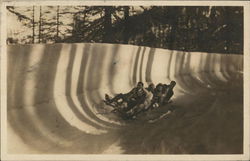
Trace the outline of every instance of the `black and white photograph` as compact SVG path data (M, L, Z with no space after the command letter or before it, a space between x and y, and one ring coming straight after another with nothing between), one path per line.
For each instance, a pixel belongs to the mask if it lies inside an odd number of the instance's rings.
M227 3L205 2L196 4L188 2L178 3L155 2L147 3L141 0L136 3L123 2L122 4L103 1L99 3L65 2L56 1L55 3L30 1L20 5L12 2L3 2L2 11L2 23L1 84L1 137L2 159L10 160L11 156L15 156L18 161L20 156L35 156L61 156L61 160L66 159L62 156L85 156L85 159L92 159L88 156L111 156L116 155L128 160L134 156L155 157L169 159L174 157L192 156L197 160L199 156L205 155L204 160L217 156L226 159L230 156L239 160L249 159L249 91L249 61L249 48L246 44L249 39L249 24L246 20L249 15L249 2Z

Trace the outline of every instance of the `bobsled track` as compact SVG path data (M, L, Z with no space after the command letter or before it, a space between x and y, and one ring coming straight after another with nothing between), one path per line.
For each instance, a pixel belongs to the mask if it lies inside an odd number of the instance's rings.
M8 90L7 101L8 153L20 154L142 154L243 154L243 55L190 52L175 51L128 45L108 44L79 44L27 45L8 45L8 65L7 72ZM176 109L171 114L153 123L140 119L125 121L120 119L114 114L108 114L102 103L105 92L111 95L128 92L140 81L144 82L145 86L149 83L168 83L172 80L176 80L177 84L175 91L172 105ZM147 114L142 114L141 118L147 117Z

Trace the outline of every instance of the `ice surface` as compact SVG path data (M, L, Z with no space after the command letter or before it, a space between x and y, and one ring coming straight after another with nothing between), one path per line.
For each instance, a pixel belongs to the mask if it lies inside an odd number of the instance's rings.
M108 153L151 154L212 153L242 153L243 145L243 93L242 88L243 55L238 55L183 52L127 45L109 44L82 44L25 45L14 45L8 46L8 100L8 152L13 153L60 154L64 153L71 154L93 154ZM135 86L137 81L141 81L145 83L168 83L174 79L177 83L173 100L173 106L176 106L176 111L168 118L152 124L141 121L127 122L121 121L114 116L101 114L106 109L102 109L101 102L105 93L112 95L126 92Z

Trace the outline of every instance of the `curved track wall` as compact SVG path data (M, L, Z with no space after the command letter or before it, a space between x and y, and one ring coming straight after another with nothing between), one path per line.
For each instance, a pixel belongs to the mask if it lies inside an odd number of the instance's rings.
M135 86L137 81L142 81L146 84L151 82L156 83L168 83L172 80L178 82L173 100L176 106L184 108L178 114L186 113L178 119L183 128L191 131L203 126L200 122L212 122L211 116L217 119L218 129L228 124L223 120L219 120L221 116L225 118L234 117L236 123L232 125L235 130L231 133L228 127L230 135L239 135L231 144L237 143L238 147L227 150L220 150L229 145L223 143L228 141L222 139L223 132L219 130L211 130L208 133L217 137L217 148L204 147L212 138L206 135L207 139L205 143L198 143L192 147L200 146L204 153L237 153L242 151L241 143L242 137L242 88L243 56L202 53L192 53L126 45L108 44L55 44L51 45L19 45L8 46L8 98L7 102L8 122L8 152L13 153L130 153L193 153L187 145L176 151L177 146L183 141L177 139L174 143L169 142L172 135L167 136L157 127L175 127L171 125L163 124L166 120L162 121L159 125L151 125L146 129L142 128L137 132L143 135L143 131L156 131L150 133L137 143L134 150L130 150L133 144L125 141L125 137L133 137L136 133L122 133L130 128L141 128L140 124L131 126L114 118L99 114L99 105L105 93L113 95L117 93L126 92ZM239 92L237 100L232 100L235 105L231 110L235 110L232 114L223 110L228 104L217 99L222 95L228 98L235 98L234 95L225 96L224 94L233 92ZM198 125L191 123L193 127L184 124L189 121L183 120L186 114L188 119L188 107L193 112L202 109L202 117L193 117L197 122L197 118L201 120ZM115 143L120 150L109 151ZM160 145L155 151L147 147ZM199 134L190 134L191 138ZM161 138L158 142L154 137ZM204 141L204 137L199 139Z

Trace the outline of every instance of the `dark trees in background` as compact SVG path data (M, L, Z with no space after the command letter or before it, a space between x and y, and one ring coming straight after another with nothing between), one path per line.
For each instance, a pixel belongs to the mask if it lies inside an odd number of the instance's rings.
M243 54L243 7L203 6L198 7L190 6L150 6L152 7L137 6L137 10L134 6L84 6L78 7L75 11L63 12L58 6L53 8L57 13L53 22L42 18L39 22L42 29L39 28L39 41L41 35L43 40L50 39L50 42L67 42L71 43L78 42L118 43L139 45L187 51L195 51L219 53L230 53ZM69 24L70 29L62 31L60 25L64 26L63 17L66 14L71 14L73 19L73 23ZM20 21L32 19L33 24L33 32L35 23L34 18L30 18L14 11L11 7L9 11L13 13L18 17Z
M111 37L113 36L112 31L112 11L113 7L111 6L105 6L104 9L104 21L103 30L104 32L103 41L108 43L112 43L113 38Z
M39 10L40 10L39 15L39 26L38 33L39 31L38 38L38 43L41 43L42 39L42 8L40 5Z
M130 26L129 19L129 7L128 6L124 6L124 19L123 23L124 21L124 26L123 39L123 43L128 43L129 37L130 36L126 33L129 33L130 29L131 28L133 27Z
M79 11L74 14L74 19L72 36L66 39L67 42L88 42L109 43L114 43L116 42L116 38L115 36L120 33L114 31L114 20L117 21L122 19L115 13L118 12L122 12L122 7L108 6L103 6L105 7L99 6L87 6L81 11Z
M32 43L35 43L35 8L33 5L32 10Z
M59 30L60 20L59 22L60 14L60 8L61 7L57 6L57 10L56 14L57 12L56 17L56 41L60 40L59 39Z

